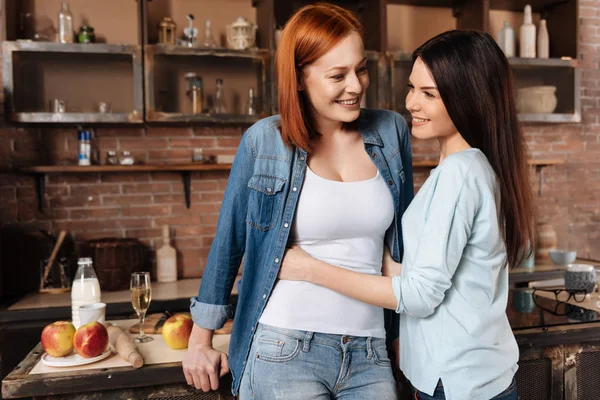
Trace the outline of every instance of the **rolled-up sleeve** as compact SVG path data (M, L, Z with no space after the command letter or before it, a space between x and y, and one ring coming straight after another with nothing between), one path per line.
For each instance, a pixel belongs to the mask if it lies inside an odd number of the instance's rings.
M246 217L249 193L248 183L253 173L253 165L255 156L251 142L251 128L243 136L233 163L220 211L215 237L211 246L201 283L198 296L191 299L190 311L195 324L201 327L212 330L221 328L229 318L233 318L233 308L229 303L230 294L245 250L246 228Z
M414 249L405 249L402 273L392 279L393 290L398 301L396 312L423 318L430 316L444 299L445 293L452 285L452 278L459 264L471 233L473 212L469 211L467 218L461 209L472 208L478 193L465 189L464 179L449 167L449 171L441 171L431 193L423 199L427 202L424 211L425 219Z

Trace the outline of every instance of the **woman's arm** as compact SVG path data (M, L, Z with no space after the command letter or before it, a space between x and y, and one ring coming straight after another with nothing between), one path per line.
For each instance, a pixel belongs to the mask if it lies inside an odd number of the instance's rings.
M307 281L330 289L363 302L385 308L395 310L398 303L392 288L392 278L387 276L376 276L350 271L343 268L334 266L314 258L296 245L286 251L279 274L279 279Z

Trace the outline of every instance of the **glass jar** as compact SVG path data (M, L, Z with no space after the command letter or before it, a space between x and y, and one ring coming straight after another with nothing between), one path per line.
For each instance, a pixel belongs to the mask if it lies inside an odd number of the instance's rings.
M78 42L81 43L95 43L96 41L95 33L94 32L94 28L91 27L86 25L82 25L80 28L78 35Z

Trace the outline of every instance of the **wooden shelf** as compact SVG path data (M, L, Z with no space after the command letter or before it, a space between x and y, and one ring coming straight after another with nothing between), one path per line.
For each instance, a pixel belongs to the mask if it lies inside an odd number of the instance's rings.
M237 124L252 124L268 115L264 114L257 116L252 116L237 114L211 114L205 113L201 114L171 113L148 110L146 114L146 122L153 122L178 123L194 123Z
M264 59L269 57L269 51L265 49L259 49L237 50L225 48L214 48L192 47L179 46L171 45L158 44L154 45L145 45L143 49L156 55L196 56L206 56L242 58Z
M143 113L141 109L130 113L80 113L68 112L62 113L40 112L15 112L8 115L12 122L22 123L71 123L75 124L94 123L143 123Z
M39 42L21 40L17 41L11 41L3 42L4 51L20 51L46 53L79 53L96 54L135 55L139 56L141 53L141 46L137 45L130 45L110 44L100 43L96 44L92 43L87 44L77 43L69 43L69 44L50 42Z
M570 58L551 58L547 59L533 58L526 58L512 57L507 59L511 66L516 68L525 67L539 67L550 68L554 67L569 68L577 68L579 64L578 60Z
M158 172L165 171L180 172L182 176L186 207L190 208L191 180L190 173L193 171L227 171L231 170L231 164L212 164L190 163L188 164L168 164L146 165L142 164L129 166L121 165L94 165L88 166L70 165L62 166L58 165L46 166L38 166L22 167L18 171L24 173L31 173L36 175L36 179L38 200L38 208L42 213L44 209L45 187L45 174L52 173L111 173L134 172Z
M4 91L7 95L4 104L6 118L15 123L32 124L85 124L89 123L108 124L127 124L144 122L143 97L143 85L142 46L138 45L101 44L86 44L76 43L66 44L50 42L16 41L2 42L3 59L2 64ZM36 82L37 77L32 80L30 76L21 74L29 69L23 69L23 64L31 66L32 60L35 60L37 74L45 75L44 66L48 66L48 72L57 60L70 62L83 63L84 67L79 66L84 74L87 66L96 67L101 64L104 68L112 63L119 64L125 62L132 81L132 104L119 108L119 112L103 113L91 112L68 112L62 113L46 112L44 107L37 112L39 105L34 101L35 106L30 104L22 105L14 96L15 90L33 91L37 94L44 92L44 83L41 88ZM27 86L26 89L19 86L15 87L16 82ZM79 91L82 85L69 83L76 86ZM74 75L80 70L73 70ZM43 96L39 99L42 104Z
M518 11L522 12L526 4L531 4L533 12L540 12L546 9L567 3L572 0L488 0L489 8L493 10ZM408 5L422 7L439 7L450 8L459 7L470 0L388 0L388 4Z
M387 0L388 4L407 5L411 6L426 7L440 7L449 8L457 6L463 4L468 0Z
M226 171L231 169L231 164L211 164L191 163L189 164L169 164L147 165L144 164L128 166L124 165L92 165L88 166L70 165L63 166L59 165L23 167L19 169L20 172L27 173L95 173L109 172L111 173L122 172L149 172L172 171Z
M581 122L581 114L578 112L571 114L562 114L558 113L546 114L519 114L518 117L520 122L545 123L577 123Z
M89 166L69 165L32 166L19 168L18 171L22 173L35 174L37 179L38 209L43 212L44 197L45 195L45 174L54 173L102 173L145 172L157 172L166 171L179 172L182 174L186 206L190 208L190 188L191 184L190 173L193 171L227 171L231 170L232 164L212 164L188 163L186 164L142 164L129 166L119 165L93 165ZM535 167L540 173L540 194L541 192L541 169L547 166L564 164L566 160L560 159L529 159L528 164ZM423 161L413 161L413 168L435 168L438 164L437 160L427 160Z
M554 165L560 165L565 164L565 159L528 159L527 163L531 166L542 167ZM424 160L422 161L413 161L413 168L434 168L438 166L438 160Z
M508 11L523 12L525 5L529 4L532 8L532 12L539 13L551 8L574 1L575 0L489 0L491 10L503 10Z

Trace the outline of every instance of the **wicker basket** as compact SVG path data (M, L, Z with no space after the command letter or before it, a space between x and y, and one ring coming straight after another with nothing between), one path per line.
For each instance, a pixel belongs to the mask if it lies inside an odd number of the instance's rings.
M84 242L82 246L82 254L92 258L101 289L108 291L127 290L130 286L130 279L131 273L146 270L145 265L145 250L144 246L138 239L105 238L103 239L95 240Z

